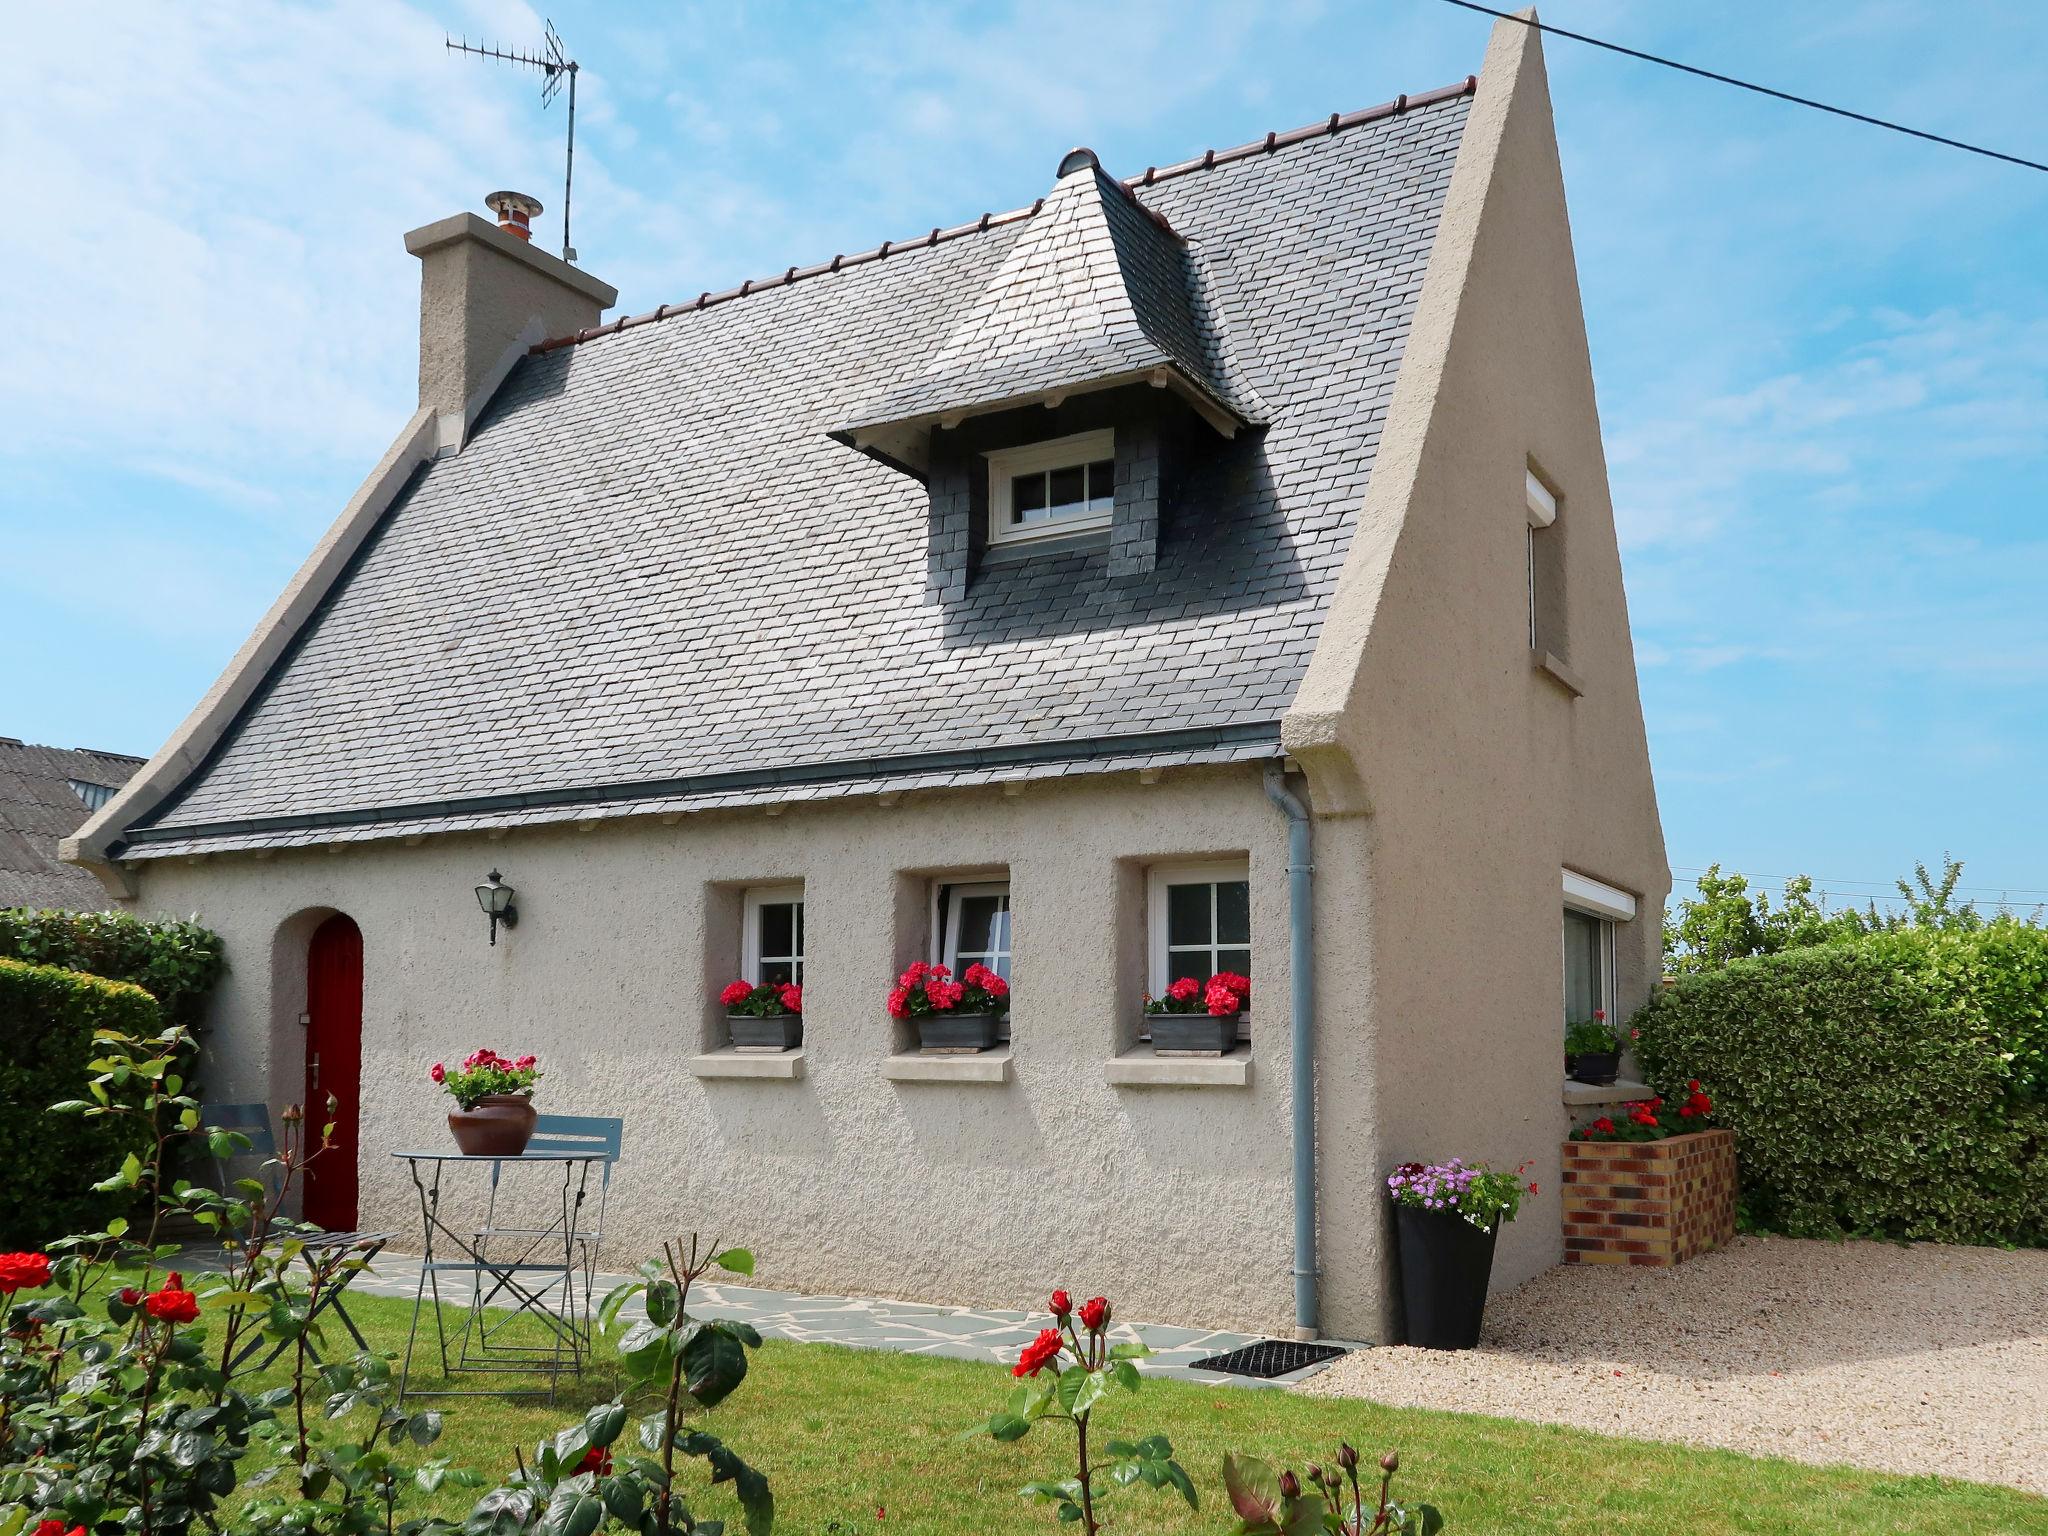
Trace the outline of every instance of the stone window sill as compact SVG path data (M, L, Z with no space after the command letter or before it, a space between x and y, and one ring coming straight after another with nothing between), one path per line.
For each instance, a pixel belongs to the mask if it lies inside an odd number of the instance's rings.
M1619 1104L1647 1100L1653 1096L1653 1090L1645 1083L1628 1079L1619 1079L1611 1085L1586 1084L1567 1079L1563 1084L1563 1103L1568 1106L1587 1106Z
M1013 1057L1008 1045L987 1051L954 1055L927 1055L920 1052L899 1053L883 1058L883 1076L888 1080L902 1082L942 1082L984 1084L1000 1084L1010 1082L1013 1076Z
M743 1052L727 1046L692 1058L691 1070L699 1078L798 1079L805 1077L805 1053L802 1047L780 1052Z
M1155 1055L1150 1046L1142 1044L1107 1061L1104 1069L1107 1082L1121 1086L1240 1088L1249 1086L1251 1070L1251 1046L1241 1043L1227 1055L1216 1057L1165 1056Z
M1583 696L1585 692L1583 680L1563 659L1547 651L1533 650L1530 655L1533 670L1545 675L1575 698Z

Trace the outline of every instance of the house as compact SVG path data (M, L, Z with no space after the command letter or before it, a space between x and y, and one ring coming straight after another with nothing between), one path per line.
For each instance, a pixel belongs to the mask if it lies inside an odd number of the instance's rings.
M1548 1192L1564 1127L1560 948L1574 991L1624 1015L1648 994L1668 884L1539 38L1503 23L1475 79L1120 179L1077 149L1036 204L610 321L614 290L527 241L531 200L499 194L500 225L462 214L406 236L423 265L419 410L218 684L144 771L68 847L140 911L200 912L229 950L206 1073L217 1094L285 1103L335 1091L343 1146L307 1194L318 1220L407 1230L417 1218L399 1150L444 1139L427 1065L483 1045L542 1056L544 1108L626 1118L605 1240L621 1264L682 1229L746 1235L770 1284L1019 1305L1063 1279L1114 1294L1127 1315L1376 1339L1395 1326L1383 1174L1407 1157L1533 1158ZM908 962L977 958L1009 976L1008 1036L993 1051L927 1056L883 1003ZM1245 1038L1220 1057L1160 1057L1147 1042L1142 1002L1184 969L1254 978ZM770 1056L733 1050L717 992L734 975L803 981L803 1044ZM1559 1226L1540 1203L1502 1238L1498 1284L1556 1262ZM514 891L515 929L485 923L473 891L495 870Z
M101 881L59 858L59 841L78 830L92 812L105 805L144 760L116 753L33 745L12 737L0 737L0 908L16 907L97 910L116 905Z

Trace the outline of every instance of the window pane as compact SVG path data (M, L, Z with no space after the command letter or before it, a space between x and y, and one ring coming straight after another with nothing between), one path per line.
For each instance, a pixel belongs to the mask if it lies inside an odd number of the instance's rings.
M1022 523L1043 520L1048 514L1046 508L1046 478L1041 472L1014 477L1011 484L1011 510L1013 522Z
M1051 471L1048 477L1050 484L1050 513L1054 516L1066 516L1078 513L1085 507L1086 495L1083 467L1076 465Z
M1088 485L1088 504L1090 512L1107 513L1113 509L1114 493L1114 464L1110 459L1090 464L1087 469Z
M970 954L979 957L1002 952L1004 931L1003 910L1005 899L998 896L971 896L963 899L960 905L960 930L956 951L963 959Z
M1590 1019L1594 1011L1606 1007L1603 955L1603 921L1569 909L1564 914L1564 1020L1568 1023Z
M793 954L800 960L804 952L804 904L799 902L794 904L795 924L795 943Z
M1250 939L1249 881L1226 881L1216 885L1217 939L1219 943L1248 944Z
M771 903L760 906L761 957L792 957L797 951L795 938L796 922L796 906L788 903Z
M784 960L762 962L758 979L759 984L776 985L800 979L797 969L792 961Z
M1224 948L1217 952L1217 970L1229 972L1248 977L1252 974L1249 948Z
M1191 945L1207 945L1212 942L1211 915L1212 885L1204 884L1169 885L1167 889L1167 941L1170 948Z

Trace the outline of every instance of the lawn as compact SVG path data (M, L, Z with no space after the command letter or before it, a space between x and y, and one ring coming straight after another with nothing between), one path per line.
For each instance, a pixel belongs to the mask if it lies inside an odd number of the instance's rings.
M1220 1491L1220 1463L1227 1447L1294 1464L1330 1458L1342 1437L1373 1457L1397 1447L1403 1462L1396 1489L1441 1507L1451 1533L1813 1533L2048 1533L2048 1501L1984 1485L1833 1469L1620 1439L1511 1421L1304 1397L1277 1391L1154 1380L1135 1397L1116 1393L1104 1410L1108 1434L1166 1432L1203 1495L1199 1514L1176 1499L1141 1490L1117 1495L1108 1508L1114 1530L1140 1533L1225 1532L1233 1525ZM777 1499L777 1531L808 1536L948 1536L1058 1529L1050 1511L1021 1502L1014 1491L1026 1481L1067 1472L1072 1441L1055 1426L1042 1426L1018 1444L957 1437L1000 1403L1010 1383L1005 1371L977 1363L769 1340L741 1389L708 1416L708 1426L769 1477ZM619 1379L607 1364L564 1389L559 1405L481 1397L443 1400L448 1428L436 1452L493 1477L509 1465L514 1444L527 1448L619 1390ZM350 1304L374 1348L402 1350L410 1303L366 1296ZM729 1501L703 1489L700 1463L692 1465L692 1507L702 1516L737 1516ZM443 1493L438 1511L458 1515L472 1494ZM463 1378L465 1388L507 1378Z

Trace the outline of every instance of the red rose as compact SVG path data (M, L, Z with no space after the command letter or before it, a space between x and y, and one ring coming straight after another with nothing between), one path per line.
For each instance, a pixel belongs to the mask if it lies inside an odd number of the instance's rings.
M593 1473L601 1476L610 1474L613 1469L612 1457L606 1448L593 1445L586 1452L575 1468L574 1473Z
M720 1002L729 1009L749 1001L755 989L752 984L743 980L735 980L724 987L719 995Z
M1078 1314L1081 1322L1090 1332L1100 1332L1107 1326L1111 1313L1110 1305L1105 1297L1097 1296L1082 1304Z
M800 986L790 983L785 983L779 988L778 999L783 1007L791 1013L800 1013L802 1008L802 994Z
M1070 1296L1064 1289L1057 1289L1052 1293L1049 1303L1049 1310L1056 1319L1064 1320L1070 1315L1072 1308Z
M196 1298L192 1292L183 1289L180 1273L174 1271L169 1274L163 1287L143 1300L145 1308L152 1317L174 1324L194 1322L199 1312Z
M21 1289L35 1289L49 1284L51 1276L50 1259L40 1252L0 1254L0 1295L10 1295Z
M1063 1346L1062 1336L1057 1330L1048 1328L1041 1331L1033 1342L1025 1346L1013 1368L1013 1377L1033 1376L1056 1358Z
M887 1002L887 1010L891 1016L901 1018L908 1014L908 1000L910 996L910 989L907 984L898 986L890 992Z
M132 1287L122 1287L118 1293L118 1298L121 1303L131 1308L141 1305L144 1295L139 1289Z
M429 1078L436 1084L444 1083L446 1075L445 1064L437 1062L430 1069Z
M84 1525L73 1526L67 1530L60 1519L47 1518L40 1521L34 1529L33 1536L86 1536Z

